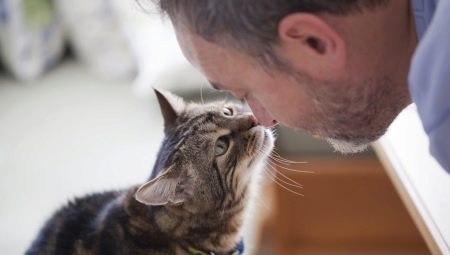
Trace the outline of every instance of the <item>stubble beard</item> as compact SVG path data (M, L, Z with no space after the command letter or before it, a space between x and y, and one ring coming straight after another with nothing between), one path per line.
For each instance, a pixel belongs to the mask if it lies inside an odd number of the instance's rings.
M335 150L345 154L361 152L368 148L371 142L375 141L381 137L398 114L410 101L409 94L397 84L387 77L382 77L378 78L366 79L362 84L342 86L339 84L335 84L328 82L310 80L307 92L312 99L315 111L309 125L304 125L303 129L310 133L323 138L328 141Z

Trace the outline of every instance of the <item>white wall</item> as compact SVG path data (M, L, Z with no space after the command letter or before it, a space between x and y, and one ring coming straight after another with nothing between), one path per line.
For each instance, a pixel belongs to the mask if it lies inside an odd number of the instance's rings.
M0 254L22 254L42 225L52 212L71 198L91 192L123 187L142 182L149 176L162 136L162 121L156 101L152 95L145 97L132 96L130 84L100 81L93 76L78 63L70 61L62 64L39 81L28 84L19 84L11 79L0 77Z

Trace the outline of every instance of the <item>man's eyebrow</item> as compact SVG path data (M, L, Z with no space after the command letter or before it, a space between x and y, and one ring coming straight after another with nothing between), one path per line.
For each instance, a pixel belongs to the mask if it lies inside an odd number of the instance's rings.
M212 81L209 81L210 85L216 90L223 90L223 86L222 85Z

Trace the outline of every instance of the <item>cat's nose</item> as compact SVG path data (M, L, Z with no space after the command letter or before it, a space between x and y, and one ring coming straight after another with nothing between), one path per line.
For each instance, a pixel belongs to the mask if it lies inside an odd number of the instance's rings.
M240 130L244 131L252 128L260 124L257 119L253 114L249 113L247 114L243 114L241 118L240 125Z
M260 125L260 124L257 119L253 114L250 114L249 119L251 127L250 128L254 127L255 126Z

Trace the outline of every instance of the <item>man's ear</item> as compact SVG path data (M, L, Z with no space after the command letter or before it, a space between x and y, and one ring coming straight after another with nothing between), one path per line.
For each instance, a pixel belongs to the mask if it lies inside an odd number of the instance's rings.
M281 20L278 25L278 34L280 45L277 49L282 56L298 70L304 71L311 75L322 77L328 73L335 71L340 72L340 69L344 67L346 59L346 52L344 38L336 32L336 30L318 15L298 12L288 15Z
M174 169L169 168L164 171L158 176L152 180L144 184L136 191L135 196L136 200L144 204L154 206L171 204L176 205L181 203L188 199L190 194L187 191L179 177L174 176L171 172Z
M165 131L172 129L175 125L176 120L180 114L184 111L185 107L184 100L179 97L174 95L169 92L153 89L157 97L160 107L163 116L164 122Z

